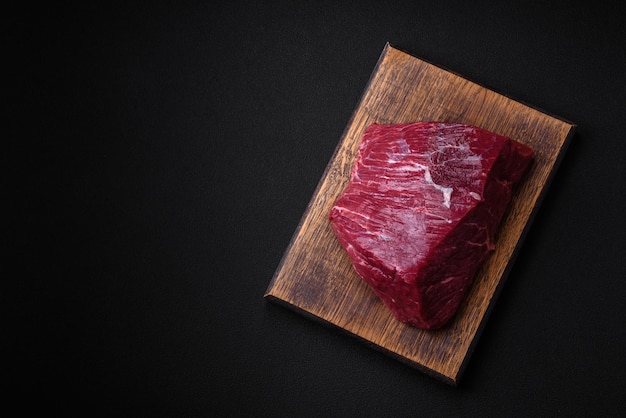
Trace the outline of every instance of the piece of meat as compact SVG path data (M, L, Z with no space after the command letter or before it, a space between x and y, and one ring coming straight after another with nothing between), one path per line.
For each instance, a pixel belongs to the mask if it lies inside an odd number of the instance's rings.
M355 270L399 320L420 328L432 329L441 327L453 316L469 287L476 272L493 249L495 232L510 201L514 184L520 179L533 159L533 150L518 142L474 126L452 123L417 123L386 125L372 124L364 133L349 184L330 212L329 217L336 236L349 255Z

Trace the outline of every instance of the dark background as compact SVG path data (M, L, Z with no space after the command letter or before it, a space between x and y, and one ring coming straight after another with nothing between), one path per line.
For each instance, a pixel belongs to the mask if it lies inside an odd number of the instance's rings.
M626 106L626 26L618 2L345 1L231 2L159 2L121 6L112 4L30 5L3 15L6 118L3 145L5 207L2 242L9 261L2 266L4 319L2 379L5 393L23 416L37 408L55 416L212 416L218 410L225 416L625 416L623 385L626 374L626 263L624 110ZM574 122L579 125L458 388L453 388L404 365L339 332L263 300L264 293L386 42L495 90Z

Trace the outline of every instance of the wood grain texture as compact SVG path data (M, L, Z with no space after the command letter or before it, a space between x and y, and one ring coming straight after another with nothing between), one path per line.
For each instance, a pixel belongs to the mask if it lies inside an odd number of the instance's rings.
M387 44L384 49L360 101L351 118L265 294L266 298L333 325L369 343L374 347L453 385L457 384L475 343L545 190L575 129L573 124L525 105L408 54ZM418 121L440 121L472 124L527 144L535 150L535 161L515 193L511 204L496 235L496 248L477 274L473 285L452 321L441 330L425 331L398 322L389 311L352 269L349 258L335 237L328 220L328 213L348 182L363 131L372 123L404 123Z

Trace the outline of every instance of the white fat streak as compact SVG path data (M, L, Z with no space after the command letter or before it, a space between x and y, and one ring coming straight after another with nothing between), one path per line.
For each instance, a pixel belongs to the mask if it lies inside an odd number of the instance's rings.
M398 142L398 152L393 152L389 154L388 163L396 163L400 161L406 157L411 152L408 144L405 139L400 139Z
M416 163L411 165L395 166L394 169L401 171L424 172L424 179L427 184L442 192L443 196L443 205L449 209L451 204L451 195L453 191L453 187L445 187L435 183L432 178L429 167L421 164Z
M432 217L436 219L439 219L446 222L446 223L450 223L453 221L443 216L439 215L430 212L429 211L428 216Z
M367 214L351 210L343 206L337 206L334 208L342 214L349 213L355 216L363 218L368 221L371 219Z
M425 167L424 178L426 182L433 186L436 189L442 192L444 200L443 203L444 206L449 209L450 207L451 193L452 195L453 188L449 187L445 187L437 184L433 181L428 167Z

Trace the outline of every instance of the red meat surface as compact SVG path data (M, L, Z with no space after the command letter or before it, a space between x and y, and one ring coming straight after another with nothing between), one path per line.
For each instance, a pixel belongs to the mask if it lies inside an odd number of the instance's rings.
M474 126L452 123L417 123L386 125L372 124L364 133L349 184L332 209L329 216L333 230L350 257L355 271L373 290L398 320L420 328L432 329L441 327L454 315L479 268L494 248L494 235L511 198L513 185L518 182L533 159L533 149L511 139Z

